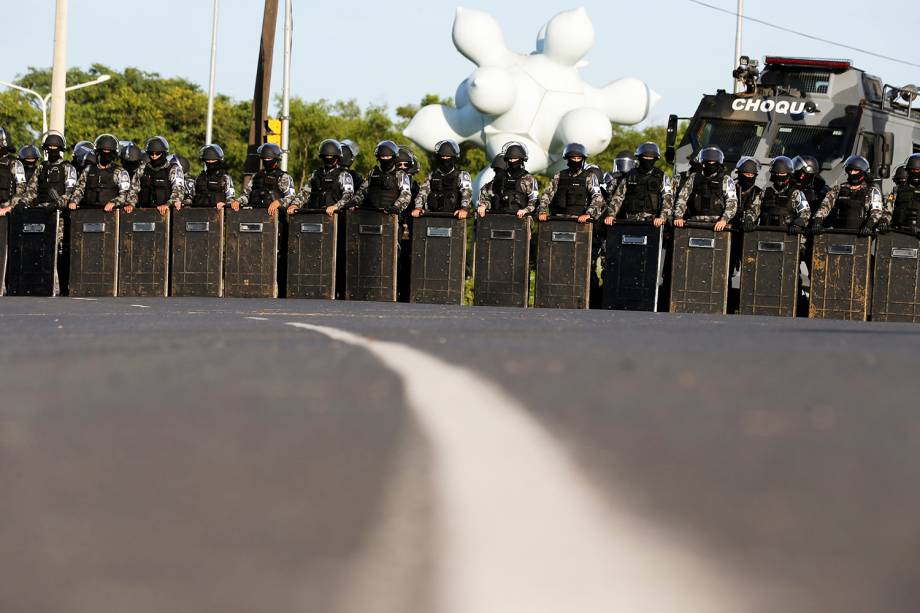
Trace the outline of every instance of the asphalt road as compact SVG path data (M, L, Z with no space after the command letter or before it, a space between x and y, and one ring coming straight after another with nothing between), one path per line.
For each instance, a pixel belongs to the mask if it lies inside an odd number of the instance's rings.
M3 613L304 612L484 612L507 580L502 611L554 611L567 598L572 610L678 610L640 604L694 591L683 611L914 612L920 599L920 410L917 405L920 328L914 325L629 313L438 307L340 302L170 299L0 299L0 609ZM628 592L634 608L610 607ZM530 584L542 603L524 605Z

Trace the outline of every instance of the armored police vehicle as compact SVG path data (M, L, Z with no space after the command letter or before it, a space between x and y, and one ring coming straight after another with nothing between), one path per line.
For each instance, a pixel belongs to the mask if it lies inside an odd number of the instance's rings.
M671 116L667 157L676 164L676 171L687 171L689 156L707 145L719 146L725 154L726 168L731 169L742 156L751 156L763 163L777 156L813 155L820 162L823 179L832 185L843 176L842 162L851 154L860 154L869 161L875 180L885 180L881 186L886 193L891 187L889 177L893 160L898 164L912 153L920 151L920 109L911 108L918 92L915 86L894 87L853 66L851 61L767 56L761 71L757 61L743 56L732 76L744 83L745 91L735 94L721 90L703 97L676 152L673 148L677 117Z

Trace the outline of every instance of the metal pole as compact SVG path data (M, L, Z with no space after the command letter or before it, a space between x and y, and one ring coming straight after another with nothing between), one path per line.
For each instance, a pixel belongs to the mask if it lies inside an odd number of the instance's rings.
M285 5L284 38L284 54L283 77L282 103L281 124L281 137L282 159L281 164L282 170L287 171L288 167L290 102L290 80L292 37L292 0L286 0Z
M735 45L733 62L731 68L733 72L737 68L739 59L742 53L742 38L743 16L743 0L737 0L736 21ZM734 91L736 94L742 91L743 82L739 80L735 80L734 87Z
M271 75L278 6L278 0L265 0L264 7L260 48L255 83L247 157L244 167L244 185L248 183L248 179L260 168L260 161L256 150L264 142L265 130L265 121L269 110Z
M67 63L66 59L67 41L68 0L56 0L55 25L52 74L51 103L51 129L64 133L65 116ZM48 132L47 121L43 131Z
M209 83L206 128L206 145L210 145L212 141L213 118L216 78L217 43L218 31L219 7L219 0L213 0L212 19L212 30Z

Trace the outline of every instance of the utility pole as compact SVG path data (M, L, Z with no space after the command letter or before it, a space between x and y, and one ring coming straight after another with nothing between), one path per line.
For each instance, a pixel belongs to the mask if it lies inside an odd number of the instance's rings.
M53 51L50 128L64 134L65 115L67 59L66 61L68 26L68 0L56 0L55 24Z
M260 162L256 149L265 141L265 121L268 115L273 54L278 10L278 0L265 0L264 8L260 47L256 74L247 157L244 167L244 183L248 183L248 178L259 170Z
M282 156L281 167L285 172L288 168L289 136L290 104L290 77L291 67L292 33L293 28L292 19L292 0L285 0L284 43L283 85L282 98L281 131L281 140Z
M731 68L733 72L738 66L739 59L742 53L742 38L743 16L743 0L737 0L736 21L735 47L733 61ZM743 82L736 79L734 83L734 93L740 93L743 89Z
M212 19L212 32L209 82L206 127L206 146L212 143L214 105L216 78L217 43L218 35L219 5L219 0L213 0Z

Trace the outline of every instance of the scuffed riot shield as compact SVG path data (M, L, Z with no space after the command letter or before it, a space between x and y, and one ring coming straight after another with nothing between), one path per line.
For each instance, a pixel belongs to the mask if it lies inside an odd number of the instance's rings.
M336 266L338 223L338 215L331 217L323 211L300 211L288 219L286 297L299 298L334 299L336 290Z
M429 213L414 219L414 232L412 240L412 254L410 296L410 302L417 303L460 305L463 301L466 260L467 230L467 221L458 219L449 213Z
M9 251L7 270L7 294L15 296L54 296L60 294L57 275L58 235L60 213L56 208L36 207L18 207L10 214Z
M674 253L672 265L671 303L670 311L680 313L695 313L726 314L727 294L729 278L729 262L731 235L730 231L714 232L711 224L694 223L689 222L682 228L674 228Z
M777 228L763 228L743 235L740 295L740 313L750 315L764 315L794 317L796 312L801 241L799 236L789 235L785 230Z
M876 248L871 315L872 321L911 322L920 322L920 246L920 242L913 233L901 232L895 230L876 239Z
M557 308L584 309L588 308L593 227L591 223L582 224L570 217L558 216L540 224L537 239L537 251L534 306L538 308Z
M7 242L9 223L9 215L0 218L0 295L4 294L5 282L5 278L7 258Z
M397 215L370 210L356 209L347 212L346 279L346 298L350 300L383 301L396 301L397 245L399 223Z
M223 211L212 208L197 208L186 207L172 214L171 287L171 296L189 296L220 297L223 293Z
M809 317L814 318L857 320L866 320L869 306L869 286L871 237L858 237L854 231L835 230L814 237L811 276Z
M119 220L119 211L106 212L101 209L79 209L70 213L70 260L69 295L76 297L88 297L115 296L117 288Z
M529 216L519 220L515 215L505 214L490 214L477 221L474 286L474 304L478 306L504 306L527 307L529 292L529 253L531 229L531 220Z
M162 216L155 208L136 209L131 213L120 212L118 250L119 254L118 269L118 295L125 297L165 297L168 291L169 249L169 212Z
M278 296L277 272L278 256L278 214L271 216L266 209L242 209L238 211L227 211L225 218L225 264L224 295L230 297L274 298Z
M608 309L642 311L657 311L660 271L663 260L663 229L647 222L616 221L615 225L607 227L606 250L606 265L603 278L604 307Z

